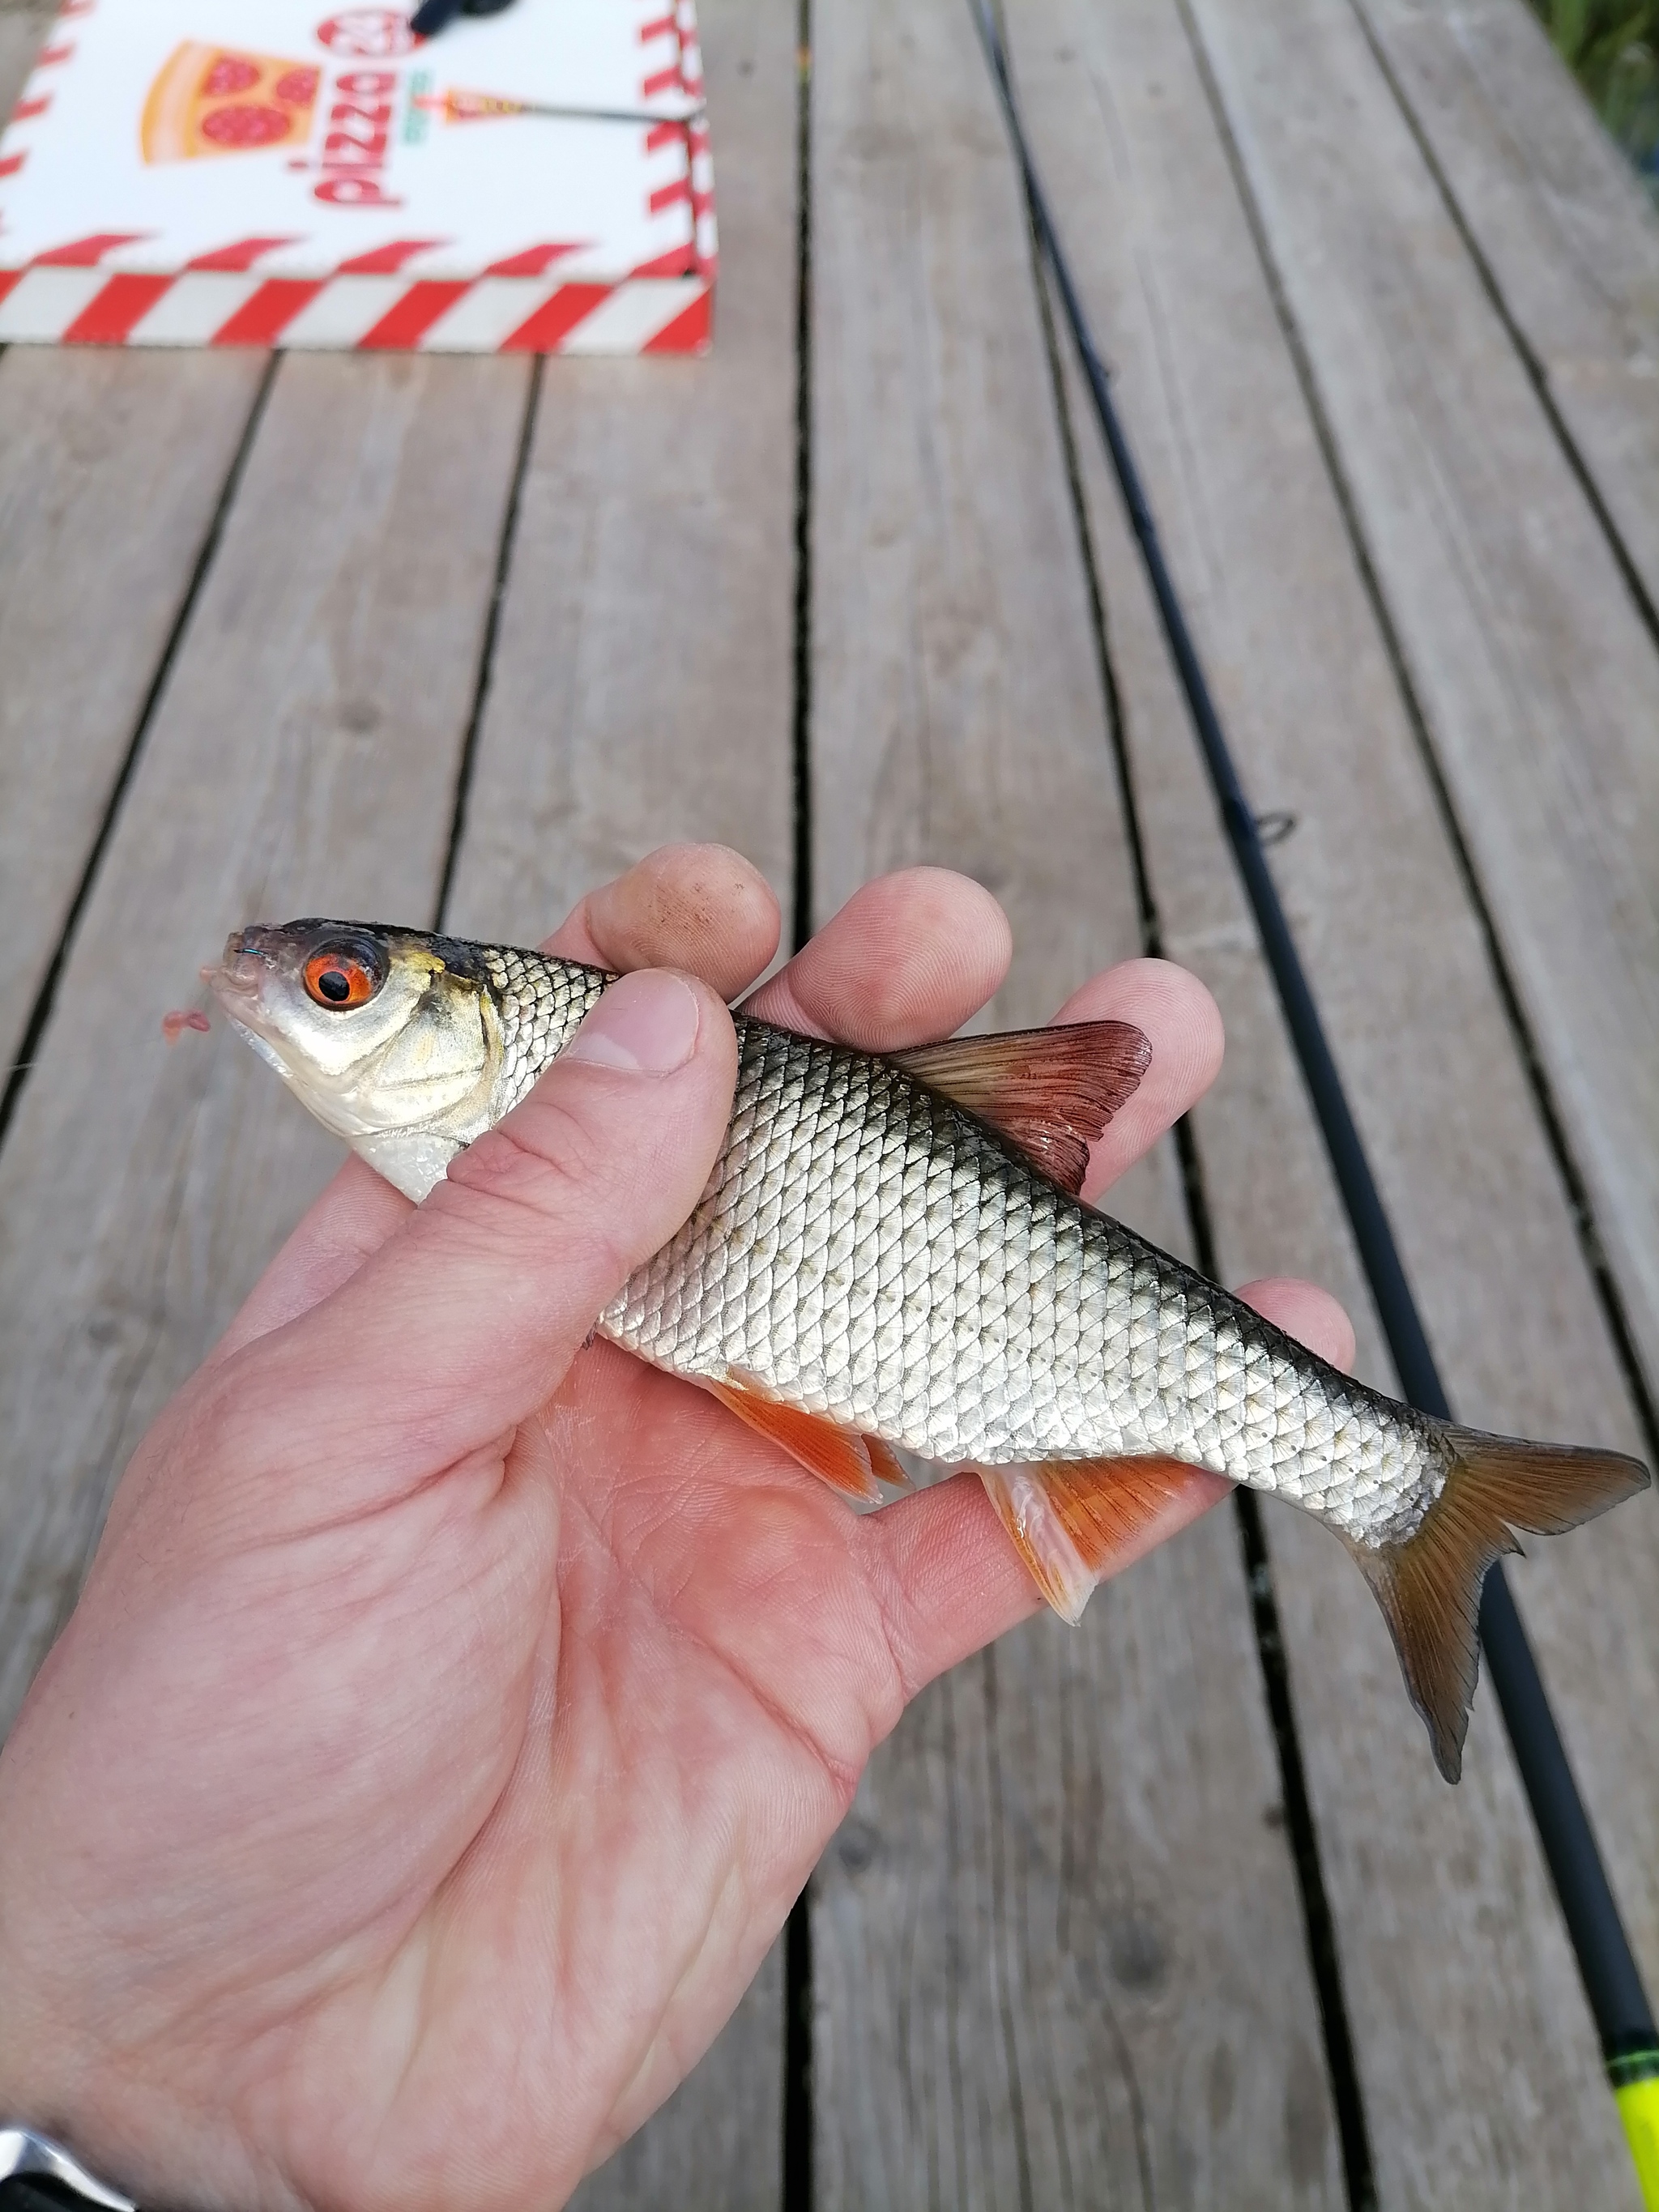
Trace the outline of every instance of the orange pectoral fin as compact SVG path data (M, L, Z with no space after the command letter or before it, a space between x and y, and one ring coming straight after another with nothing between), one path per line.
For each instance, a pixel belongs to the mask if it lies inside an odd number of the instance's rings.
M975 1467L988 1497L1048 1604L1075 1626L1097 1583L1121 1571L1209 1508L1232 1486L1223 1478L1169 1458L1144 1456Z
M744 1423L793 1456L799 1463L841 1493L860 1503L881 1503L883 1480L909 1486L903 1469L884 1443L842 1427L822 1416L810 1414L778 1401L755 1383L705 1381L703 1386Z

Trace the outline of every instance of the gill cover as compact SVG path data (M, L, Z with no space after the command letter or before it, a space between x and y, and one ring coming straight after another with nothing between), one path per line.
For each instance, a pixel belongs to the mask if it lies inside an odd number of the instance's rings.
M228 1017L277 1068L317 1117L397 1187L417 1200L440 1178L453 1154L487 1128L502 1054L501 1025L486 973L474 948L460 941L349 922L304 919L279 927L251 927L232 938L212 984Z

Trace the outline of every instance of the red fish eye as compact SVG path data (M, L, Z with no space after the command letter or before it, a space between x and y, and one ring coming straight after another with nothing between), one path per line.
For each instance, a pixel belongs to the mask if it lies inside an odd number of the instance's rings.
M362 1005L372 996L377 986L376 978L361 960L348 953L337 951L316 953L305 963L304 980L307 994L314 1002L331 1010L342 1010Z

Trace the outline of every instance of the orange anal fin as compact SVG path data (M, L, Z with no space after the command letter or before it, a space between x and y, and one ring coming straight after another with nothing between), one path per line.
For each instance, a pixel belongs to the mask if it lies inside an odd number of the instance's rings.
M861 1503L879 1503L884 1496L878 1479L904 1485L908 1479L885 1444L780 1401L750 1382L705 1382L703 1386L737 1417L842 1494Z
M868 1455L872 1471L882 1483L907 1490L914 1487L911 1476L893 1451L879 1437L866 1432L861 1439Z
M1107 1020L990 1036L953 1039L887 1055L894 1065L1002 1135L1055 1182L1075 1196L1081 1189L1090 1146L1138 1087L1151 1061L1151 1045L1141 1030L1124 1021Z
M1232 1486L1223 1478L1165 1457L1125 1457L976 1467L989 1498L1048 1602L1063 1618L1075 1625L1097 1583L1125 1568L1213 1504Z

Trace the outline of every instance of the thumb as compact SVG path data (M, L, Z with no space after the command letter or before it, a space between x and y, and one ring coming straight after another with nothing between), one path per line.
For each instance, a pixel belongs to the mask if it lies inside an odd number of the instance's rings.
M640 970L614 981L524 1103L451 1163L448 1174L392 1238L342 1288L295 1322L261 1341L265 1434L275 1407L286 1468L328 1470L337 1497L348 1456L360 1482L381 1494L421 1480L501 1437L552 1394L603 1308L690 1214L705 1187L729 1121L736 1071L735 1031L724 1004L702 982L665 971Z

